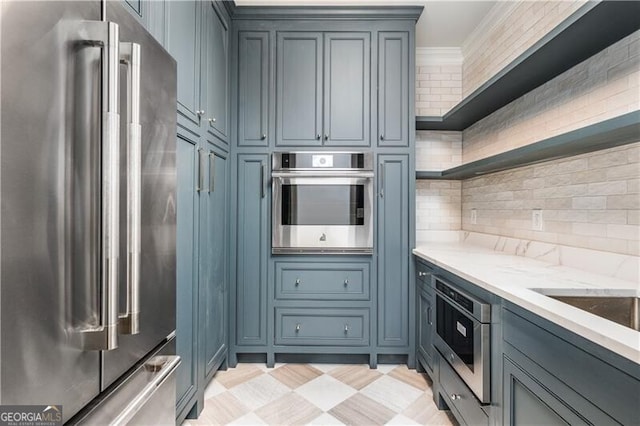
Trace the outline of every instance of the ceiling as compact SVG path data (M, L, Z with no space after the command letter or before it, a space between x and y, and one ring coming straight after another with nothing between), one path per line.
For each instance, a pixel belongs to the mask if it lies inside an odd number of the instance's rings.
M287 0L235 0L236 5L241 6L259 5L264 6L269 5L274 6L291 5L330 5L383 6L406 5L423 5L425 8L417 24L416 37L416 47L460 47L469 34L473 31L496 2L497 1L469 0L465 1L449 0L434 1L430 0Z

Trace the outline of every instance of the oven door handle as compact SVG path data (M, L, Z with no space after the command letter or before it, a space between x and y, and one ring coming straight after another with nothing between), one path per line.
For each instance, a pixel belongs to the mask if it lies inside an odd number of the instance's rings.
M272 178L297 178L301 177L308 178L306 177L319 178L363 178L370 179L374 177L373 172L343 172L272 172Z

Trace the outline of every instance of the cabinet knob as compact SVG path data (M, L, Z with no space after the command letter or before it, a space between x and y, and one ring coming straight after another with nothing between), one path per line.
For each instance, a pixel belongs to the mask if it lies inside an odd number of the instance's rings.
M384 140L384 136L382 133L380 136L380 140Z
M316 137L317 140L320 140L321 139L321 135L319 134L317 134Z
M197 110L196 113L198 116L203 116L205 113L205 111L203 110Z
M348 278L344 280L344 286L347 287L349 282Z
M425 272L419 271L418 274L419 277L423 277L427 275L427 273Z
M300 285L301 281L298 277L295 282L295 286L298 287Z
M211 124L216 122L216 118L209 118L208 120Z
M326 135L325 133L324 138L325 141L329 139L329 135L327 133Z
M453 401L461 399L461 396L457 394L451 394L450 397Z
M349 329L347 324L345 324L344 329L344 333L347 334Z
M261 140L265 140L267 137L267 135L266 134L262 134L261 136Z
M301 326L300 328L300 324L296 324L295 330L297 334L298 331L299 333Z

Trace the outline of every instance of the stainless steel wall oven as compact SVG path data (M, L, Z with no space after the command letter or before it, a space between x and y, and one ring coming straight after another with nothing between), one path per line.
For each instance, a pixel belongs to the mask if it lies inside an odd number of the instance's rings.
M272 250L273 254L288 253L342 253L371 254L373 250L373 157L371 152L278 152L273 154L272 175L273 194L272 207Z
M490 403L490 305L466 293L436 276L436 332L434 340L437 349L482 403Z

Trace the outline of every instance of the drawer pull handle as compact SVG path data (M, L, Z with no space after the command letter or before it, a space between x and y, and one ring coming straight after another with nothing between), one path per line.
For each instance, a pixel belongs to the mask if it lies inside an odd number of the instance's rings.
M461 396L457 394L451 394L450 396L453 401L461 399Z
M349 282L348 278L344 280L344 286L347 287Z
M344 333L347 334L349 330L348 325L345 325L344 328Z
M427 321L429 325L432 325L431 313L432 311L431 307L428 307L427 310Z
M301 281L298 277L295 282L295 286L298 287L300 285Z
M300 328L300 324L297 324L295 330L297 334L299 332L301 327Z

